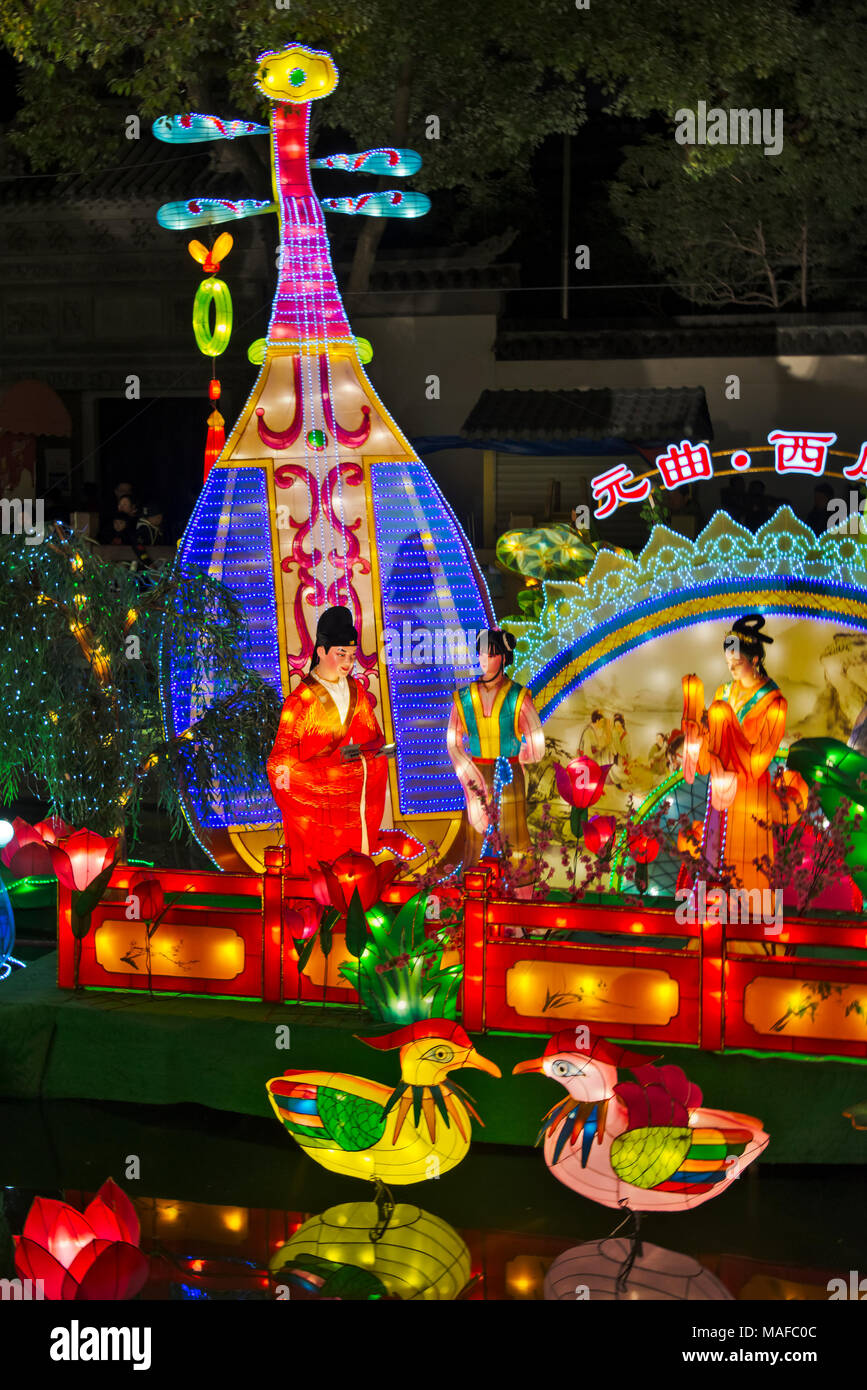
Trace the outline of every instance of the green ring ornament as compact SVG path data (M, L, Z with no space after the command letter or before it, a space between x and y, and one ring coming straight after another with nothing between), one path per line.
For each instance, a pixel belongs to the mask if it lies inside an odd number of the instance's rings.
M193 330L199 350L205 355L216 357L226 350L231 336L233 320L232 298L228 287L224 281L210 277L202 281L196 293L193 309ZM213 331L210 325L210 310L213 303L215 312Z

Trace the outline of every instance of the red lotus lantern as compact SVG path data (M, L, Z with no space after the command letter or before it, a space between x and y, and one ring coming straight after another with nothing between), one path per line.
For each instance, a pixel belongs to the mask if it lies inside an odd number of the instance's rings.
M32 826L22 819L17 817L12 822L13 835L3 849L0 859L12 873L21 877L31 877L50 876L54 874L54 870L47 846L39 826Z
M71 890L81 892L97 879L114 861L118 843L116 838L107 839L87 829L82 829L65 839L62 846L50 845L48 849L55 872L59 880Z
M45 844L55 844L74 833L74 827L66 824L60 817L54 816L35 824L33 828L40 836Z
M51 1300L121 1300L133 1298L143 1287L149 1272L149 1259L138 1247L140 1231L137 1217L130 1199L108 1178L82 1214L71 1205L52 1199L36 1198L31 1207L21 1236L15 1238L15 1266L18 1277L42 1281L45 1298Z
M612 816L594 816L587 820L583 828L584 842L588 850L596 856L606 858L610 857L617 828L616 818Z

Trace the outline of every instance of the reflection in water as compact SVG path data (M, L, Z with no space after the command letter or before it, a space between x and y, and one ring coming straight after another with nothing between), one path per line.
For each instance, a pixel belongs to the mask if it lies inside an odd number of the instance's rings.
M380 1300L678 1300L824 1300L835 1269L775 1264L739 1256L704 1253L698 1258L644 1241L638 1247L628 1238L615 1237L566 1246L564 1238L517 1231L457 1230L439 1217L410 1204L398 1203L383 1233L377 1239L380 1214L374 1202L348 1202L333 1206L319 1215L167 1199L137 1198L132 1200L141 1226L141 1248L150 1258L150 1275L141 1295L143 1299ZM31 1193L8 1188L3 1196L14 1229L16 1212L26 1211ZM88 1203L91 1193L67 1189L58 1195L76 1207Z
M564 1301L582 1299L611 1301L662 1300L731 1300L733 1296L726 1287L694 1258L651 1244L623 1238L612 1238L607 1240L585 1243L567 1250L553 1262L545 1278L544 1295L547 1300Z
M602 1297L623 1268L617 1261L626 1231L612 1232L622 1218L551 1180L537 1152L475 1145L463 1163L443 1178L402 1193L394 1226L386 1229L382 1250L370 1239L372 1204L357 1202L358 1181L327 1173L298 1151L286 1150L284 1137L271 1119L220 1115L194 1107L146 1107L70 1102L0 1104L0 1278L14 1276L12 1235L20 1235L35 1197L57 1198L83 1212L103 1175L117 1165L117 1153L142 1155L142 1178L134 1182L117 1171L119 1185L133 1202L150 1271L141 1299L303 1299L461 1298L512 1301L564 1298L562 1283L586 1284L589 1299ZM770 1300L828 1300L828 1282L857 1268L864 1244L852 1214L862 1197L863 1168L786 1169L753 1164L721 1199L686 1214L647 1216L642 1223L643 1249L627 1282L627 1295L647 1297L648 1286L661 1275L686 1278L688 1296Z
M330 1269L312 1269L316 1275L325 1275L326 1287L341 1287L333 1276L349 1267L373 1277L381 1285L382 1293L406 1300L451 1300L457 1298L471 1280L471 1259L468 1247L455 1230L439 1218L410 1204L396 1204L383 1231L379 1211L374 1202L351 1202L335 1206L307 1221L271 1260L272 1275L283 1283L305 1286L304 1271L311 1271L311 1257L326 1262ZM334 1293L330 1296L367 1297L377 1296L373 1293Z

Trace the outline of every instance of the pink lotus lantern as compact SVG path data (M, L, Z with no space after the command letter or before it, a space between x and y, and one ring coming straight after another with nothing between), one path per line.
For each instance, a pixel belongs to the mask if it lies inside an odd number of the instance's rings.
M32 826L17 816L12 822L13 834L0 855L0 860L14 874L24 877L44 877L53 875L54 871L45 839L40 829L48 823L43 822L36 826Z
M131 1201L109 1177L82 1214L71 1205L51 1199L36 1198L30 1208L21 1237L15 1237L15 1266L18 1277L42 1282L45 1298L51 1300L121 1300L133 1298L143 1287L149 1272L149 1258L138 1248L140 1233L139 1223Z
M283 928L296 940L306 941L315 934L319 924L321 914L321 910L314 904L304 900L295 900L285 899L283 909Z

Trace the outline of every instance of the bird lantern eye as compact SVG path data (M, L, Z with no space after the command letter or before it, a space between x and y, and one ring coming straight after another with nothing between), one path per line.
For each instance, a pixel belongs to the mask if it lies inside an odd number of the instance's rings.
M453 1061L455 1056L454 1050L443 1044L429 1050L424 1056L424 1060L427 1060L438 1063L443 1064Z
M576 1076L580 1074L580 1069L570 1062L563 1059L558 1059L551 1064L551 1075L559 1079Z

